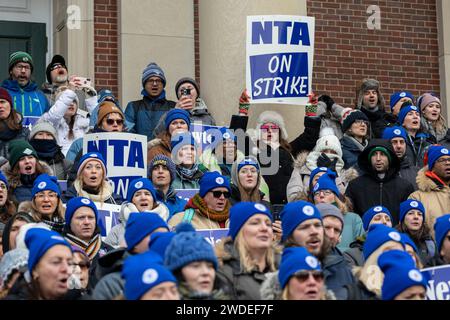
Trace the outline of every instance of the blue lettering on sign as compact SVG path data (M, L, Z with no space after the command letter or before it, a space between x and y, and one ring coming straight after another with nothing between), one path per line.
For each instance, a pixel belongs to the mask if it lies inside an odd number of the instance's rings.
M422 273L427 281L427 300L450 300L450 265L443 265L445 266L440 266L428 268L421 270Z
M107 236L107 226L106 219L109 218L111 219L111 228L115 226L115 225L119 223L118 214L119 213L108 211L110 210L103 210L99 209L98 212L98 221L97 223L99 227L101 232L101 236L103 237Z
M139 178L142 178L142 176L114 176L116 177L111 177L107 178L113 183L113 190L115 190L115 193L119 195L123 198L125 199L126 197L127 192L129 184L132 181Z
M305 46L310 46L310 41L308 25L306 22L294 22L294 23L287 21L268 21L262 22L258 21L256 22L252 22L252 45L265 44L270 44L274 43L273 36L274 28L278 29L277 30L277 40L275 43L280 44L288 44L287 34L288 36L288 29L292 27L291 38L289 44L292 45L299 45L300 43Z
M278 54L269 54L250 56L250 62L252 89L252 95L253 99L279 98L284 97L307 97L308 91L308 57L307 53L282 53Z
M97 152L101 154L104 158L107 164L107 147L112 145L114 157L113 162L114 166L125 166L125 161L124 157L125 155L124 148L129 146L128 158L126 162L126 166L132 168L144 168L144 159L142 149L142 145L140 142L136 141L118 140L112 139L110 140L88 141L87 146L88 152Z

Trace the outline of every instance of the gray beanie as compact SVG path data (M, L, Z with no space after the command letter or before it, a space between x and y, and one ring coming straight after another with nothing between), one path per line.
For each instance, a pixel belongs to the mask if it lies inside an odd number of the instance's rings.
M147 67L143 70L142 77L142 86L145 87L145 84L148 79L153 76L159 77L162 80L164 88L166 85L166 79L163 71L156 63L152 62L147 65Z
M9 280L14 271L18 271L22 273L27 270L29 251L26 249L17 249L11 250L5 253L0 261L0 277L1 285L3 288Z
M338 218L341 222L342 223L342 227L344 227L344 218L342 214L339 209L335 206L331 204L324 203L320 203L316 205L316 206L320 213L322 218L323 219L328 216L332 216Z
M54 140L57 140L57 135L56 131L54 127L51 123L44 121L43 122L39 122L34 125L33 125L32 129L30 133L29 140L32 140L37 133L42 132L47 132L51 134L53 136Z

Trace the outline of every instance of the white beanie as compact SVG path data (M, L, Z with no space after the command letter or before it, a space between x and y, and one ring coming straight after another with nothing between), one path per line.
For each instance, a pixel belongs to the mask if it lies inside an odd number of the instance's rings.
M259 115L256 128L258 132L260 132L261 126L266 123L272 122L280 127L281 138L287 140L288 136L285 125L283 117L278 113L274 111L265 111Z
M329 149L335 151L337 155L341 158L342 158L342 151L341 144L339 140L334 133L333 129L331 128L326 127L321 130L320 134L320 138L317 140L316 145L313 151L321 152L324 150Z

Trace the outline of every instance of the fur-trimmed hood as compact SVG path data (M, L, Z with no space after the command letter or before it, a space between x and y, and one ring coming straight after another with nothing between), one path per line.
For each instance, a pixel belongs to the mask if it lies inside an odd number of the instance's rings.
M0 169L3 173L4 172L6 177L7 177L9 184L9 189L14 189L19 186L21 185L20 176L21 175L12 175L10 174L10 170L11 170L9 162L6 162ZM39 174L41 174L46 173L52 176L54 175L54 173L52 169L46 162L39 160L39 162L42 167L44 171Z
M278 271L266 274L267 279L262 283L260 291L261 299L264 300L281 300L282 292L278 278ZM336 297L333 291L326 289L324 284L325 293L320 300L336 300Z
M416 178L416 182L419 190L424 192L428 192L439 191L443 189L434 181L429 177L426 176L426 172L430 170L428 170L428 165L419 170L419 171Z

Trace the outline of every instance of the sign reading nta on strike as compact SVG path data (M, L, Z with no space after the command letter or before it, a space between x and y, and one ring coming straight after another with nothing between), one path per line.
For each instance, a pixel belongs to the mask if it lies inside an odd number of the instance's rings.
M269 15L265 16L247 16L246 72L246 85L253 103L276 103L306 105L308 101L308 95L312 90L312 73L314 49L314 34L315 22L314 17L279 15Z

